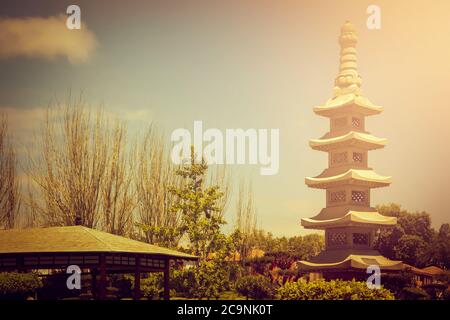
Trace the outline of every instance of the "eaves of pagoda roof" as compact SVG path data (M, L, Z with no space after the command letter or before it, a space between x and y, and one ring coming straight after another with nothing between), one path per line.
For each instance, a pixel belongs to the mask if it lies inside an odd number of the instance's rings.
M375 115L380 113L383 111L383 107L375 105L368 99L360 95L353 93L348 94L336 96L330 99L323 105L314 107L313 110L316 114L326 117L332 117L342 113L355 112L367 116Z
M305 182L309 187L322 189L326 189L330 187L341 185L354 185L365 186L371 188L383 187L388 186L391 182L391 176L382 176L376 173L372 170L350 169L345 172L337 175L324 177L319 176L317 177L309 177L305 178Z
M338 148L347 146L351 146L360 147L369 150L373 150L382 148L387 144L387 139L383 138L379 138L374 136L370 134L353 131L351 131L343 135L331 138L323 139L311 139L309 143L312 149L323 151L327 151Z

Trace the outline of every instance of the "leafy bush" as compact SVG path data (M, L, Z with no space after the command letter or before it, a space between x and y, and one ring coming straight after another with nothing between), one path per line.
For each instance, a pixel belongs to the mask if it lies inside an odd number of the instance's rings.
M248 298L257 299L268 299L273 298L275 292L275 288L273 284L267 277L260 275L254 275L252 276L245 276L237 280L236 285L236 291L241 294Z
M300 280L296 282L288 282L282 286L277 291L277 298L284 300L393 300L394 298L393 294L388 290L384 288L376 289L369 289L365 282L334 280L328 281L322 280L307 282L303 280Z
M230 268L230 263L215 258L211 260L202 260L199 264L192 267L178 270L174 270L171 279L171 288L174 289L176 295L188 298L209 299L213 298L218 299L223 291L229 290L230 284L231 270L233 274L237 272L234 268Z
M413 274L408 272L401 272L403 273L393 274L388 274L382 275L381 280L384 287L394 293L394 294L397 298L401 298L403 293L403 290L405 287L409 287L413 285Z
M141 291L143 296L149 299L154 300L160 299L162 297L164 289L163 278L163 273L150 273L147 278L141 280Z
M404 288L402 294L402 299L407 300L428 300L431 298L429 294L424 290L420 288L410 287L406 287L408 288Z
M143 277L142 277L140 281L141 297L146 298L152 300L157 300L163 297L164 286L163 275L162 271L157 273L150 273ZM134 291L134 284L135 280L134 275L127 275L124 280L124 281L129 283L129 292L128 289L128 284L124 285L126 288L128 293L126 297L133 297ZM122 295L120 298L124 298Z
M176 295L181 296L187 298L193 298L195 295L195 289L197 285L195 270L194 268L189 268L187 269L173 270L170 280L170 287L175 291Z
M4 272L0 274L0 299L18 299L20 300L25 299L36 292L36 290L42 287L42 282L40 278L34 273L28 273Z

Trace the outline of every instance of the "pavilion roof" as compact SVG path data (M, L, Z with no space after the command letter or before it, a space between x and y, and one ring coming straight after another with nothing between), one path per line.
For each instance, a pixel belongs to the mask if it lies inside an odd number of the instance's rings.
M305 178L305 182L309 187L318 188L327 188L333 185L338 184L342 184L342 182L348 182L353 181L354 184L366 185L373 188L378 187L388 186L391 182L391 176L382 176L376 173L370 169L368 170L350 169L343 173L333 176L323 177L321 176L312 178L310 177Z
M124 253L151 254L183 259L198 259L196 256L134 240L124 237L96 230L82 226L67 226L65 227L57 227L18 229L0 230L0 254L31 253L85 253L92 252L99 253L104 252L115 253L119 252Z
M351 131L341 136L325 139L311 139L309 143L312 149L324 151L328 151L334 148L350 145L364 147L368 150L372 150L382 148L386 145L387 139L382 138L378 138L370 134L353 131Z
M368 212L354 211L350 211L343 216L338 218L322 220L317 217L311 218L305 218L301 219L302 226L306 228L322 229L333 227L349 226L366 225L370 225L391 226L395 225L397 221L397 217L390 217L382 215L375 211Z

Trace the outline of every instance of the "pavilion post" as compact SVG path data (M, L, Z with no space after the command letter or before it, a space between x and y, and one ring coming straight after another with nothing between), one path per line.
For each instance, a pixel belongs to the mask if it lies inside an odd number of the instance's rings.
M165 259L164 279L164 300L170 300L170 289L169 282L170 264L170 259Z
M91 268L91 293L94 299L95 299L98 297L97 288L97 269L95 268Z
M139 256L137 256L136 259L135 280L134 278L134 297L133 295L134 300L139 300L141 296L141 289L140 285L141 275L141 260Z
M107 279L106 268L106 264L105 255L101 253L100 258L100 277L98 287L98 299L103 300L107 299L106 298L106 285Z

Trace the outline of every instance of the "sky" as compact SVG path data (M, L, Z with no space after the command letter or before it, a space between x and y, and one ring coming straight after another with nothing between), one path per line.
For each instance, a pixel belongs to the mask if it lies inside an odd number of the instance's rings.
M261 177L258 166L232 166L233 182L245 178L252 182L260 227L278 236L293 236L310 232L300 227L300 219L316 215L325 205L325 191L307 188L304 177L318 175L327 165L327 154L309 149L308 140L320 137L328 131L328 121L314 114L312 108L323 103L332 96L333 81L338 72L339 52L338 38L341 25L347 20L353 21L358 33L358 66L362 81L362 94L385 109L384 113L367 119L366 127L373 135L389 139L387 148L370 152L369 163L378 173L394 177L391 187L372 190L372 205L394 202L411 211L428 211L435 227L450 220L447 201L450 179L448 142L450 135L450 2L445 0L381 1L346 0L290 1L245 0L237 1L16 1L4 0L0 6L0 111L7 111L14 137L22 144L29 142L39 124L43 109L57 99L64 100L69 90L73 93L82 92L85 99L93 106L101 104L110 112L126 120L137 130L154 122L168 134L178 128L192 129L194 120L202 120L204 128L260 128L280 130L280 167L277 175ZM66 30L66 7L76 3L81 9L82 30ZM381 30L368 30L366 8L372 4L381 7ZM10 30L19 30L20 35L11 34ZM233 217L232 205L227 215Z

